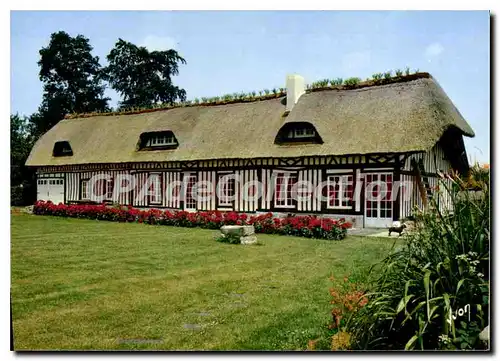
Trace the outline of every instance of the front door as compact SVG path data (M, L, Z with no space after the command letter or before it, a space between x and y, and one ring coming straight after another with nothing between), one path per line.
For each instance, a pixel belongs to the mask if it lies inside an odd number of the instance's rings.
M393 176L391 172L387 172L383 173L369 173L365 175L365 227L382 228L390 227L393 222L392 182Z

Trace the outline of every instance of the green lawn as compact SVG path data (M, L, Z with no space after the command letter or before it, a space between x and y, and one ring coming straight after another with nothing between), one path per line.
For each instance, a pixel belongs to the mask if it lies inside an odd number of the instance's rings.
M223 244L213 241L217 231L136 224L128 224L27 215L11 215L11 291L15 349L134 349L205 350L290 350L305 349L308 340L320 336L329 320L329 275L343 276L350 273L357 279L363 279L369 266L386 255L392 244L391 240L368 237L349 237L340 242L267 235L257 235L262 245L247 246Z

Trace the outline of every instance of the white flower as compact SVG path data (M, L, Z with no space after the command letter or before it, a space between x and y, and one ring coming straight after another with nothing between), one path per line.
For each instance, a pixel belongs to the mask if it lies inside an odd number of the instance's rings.
M479 272L478 274L477 272L477 276L481 278L485 277L484 276L484 274L483 274Z
M448 344L450 342L450 338L446 335L443 334L438 337L439 341L445 344Z

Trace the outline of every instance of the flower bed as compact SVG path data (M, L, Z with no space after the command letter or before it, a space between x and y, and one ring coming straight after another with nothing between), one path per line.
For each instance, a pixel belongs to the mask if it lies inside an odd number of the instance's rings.
M66 217L93 219L120 222L132 222L161 225L167 225L185 227L198 227L212 229L218 229L224 225L254 225L256 233L291 235L312 238L335 240L340 240L345 238L348 229L353 225L343 219L337 220L329 218L319 218L315 216L299 216L280 218L275 218L271 213L249 216L247 214L234 212L204 211L194 212L161 210L157 209L141 210L128 206L109 207L104 204L94 205L66 205L61 203L56 205L51 202L38 201L34 206L33 213L37 215L50 215Z

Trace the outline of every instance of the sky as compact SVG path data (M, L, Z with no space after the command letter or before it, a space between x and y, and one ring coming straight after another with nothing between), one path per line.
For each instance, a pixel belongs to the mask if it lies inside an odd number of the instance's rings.
M284 86L286 74L299 73L309 82L327 78L370 77L375 73L408 67L431 73L445 91L475 132L476 136L465 140L469 161L490 162L490 16L487 11L312 11L248 11L242 12L160 11L11 11L11 113L29 115L37 110L42 98L42 85L38 77L39 50L48 44L51 33L62 30L73 36L81 34L88 38L102 65L106 65L106 56L119 38L144 46L151 50L175 49L188 63L180 66L179 75L174 78L174 83L186 90L188 99L216 96L242 91L247 92ZM111 105L115 106L121 97L109 88L105 93L112 98Z

